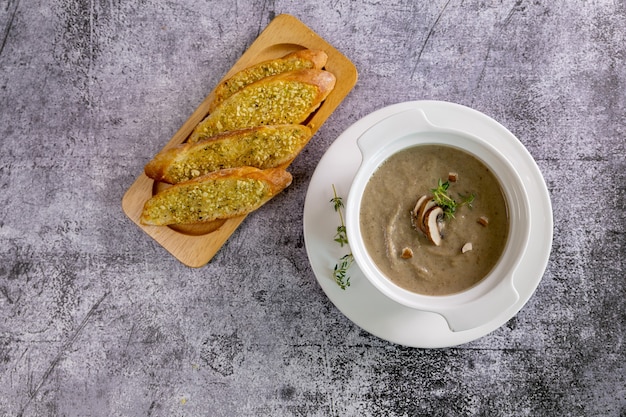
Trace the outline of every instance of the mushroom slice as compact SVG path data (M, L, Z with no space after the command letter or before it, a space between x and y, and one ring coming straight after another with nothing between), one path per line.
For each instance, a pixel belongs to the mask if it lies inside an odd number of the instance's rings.
M426 195L419 198L413 212L413 216L412 220L414 228L419 231L426 233L424 225L424 220L425 214L428 210L436 205L435 201L433 200L431 196Z
M465 253L470 251L473 250L473 246L471 242L468 242L464 244L461 250L462 253Z
M440 206L435 206L428 210L425 216L424 223L426 235L429 239L433 243L437 246L441 245L442 238L441 233L439 227L440 219L443 215L443 210Z
M430 196L426 195L422 195L417 201L412 213L415 216L417 216L418 212L422 205L426 200Z
M426 234L428 234L427 227L426 222L427 224L427 213L434 208L438 207L436 202L432 199L428 199L427 201L423 203L420 211L418 214L418 224L421 230Z
M419 226L420 224L418 220L419 218L420 210L429 197L426 195L422 195L417 201L417 202L414 208L411 212L411 218L412 226L417 230L422 230Z

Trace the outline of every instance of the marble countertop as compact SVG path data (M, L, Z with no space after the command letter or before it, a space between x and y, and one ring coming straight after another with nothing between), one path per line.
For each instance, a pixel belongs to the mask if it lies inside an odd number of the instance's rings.
M0 416L556 416L626 416L626 238L626 4L622 1L570 2L508 0L498 1L273 1L269 2L197 1L158 2L7 0L0 8L0 389ZM469 342L441 349L408 348L371 335L343 315L320 288L308 260L303 233L303 207L310 180L320 159L341 133L360 118L384 106L411 100L441 100L469 106L497 120L519 138L541 169L553 204L554 240L546 271L534 294L517 315L492 332ZM294 180L287 190L245 220L207 266L185 267L125 216L120 201L149 159L166 143L274 17L285 12L298 18L352 61L360 72L357 84L290 167Z

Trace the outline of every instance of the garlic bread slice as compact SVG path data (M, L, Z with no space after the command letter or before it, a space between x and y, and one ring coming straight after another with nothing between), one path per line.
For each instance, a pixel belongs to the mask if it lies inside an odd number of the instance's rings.
M292 183L292 175L282 168L275 168L264 170L252 167L241 167L221 170L187 181L179 183L157 193L145 203L140 220L143 225L199 224L219 219L225 219L244 215L256 210L285 188Z
M227 79L223 81L216 87L213 99L209 106L209 112L211 113L225 100L233 94L248 85L260 80L265 77L296 70L305 69L322 69L327 62L328 56L324 51L318 50L304 49L286 55L280 58L268 60L262 62L243 69Z
M243 88L235 93L227 99L202 121L196 127L188 140L191 144L203 137L212 136L223 132L265 125L288 124L299 124L305 121L313 111L317 109L335 87L336 77L328 71L312 69L307 69L287 72L272 76L266 77Z
M157 181L173 184L204 175L221 169L245 166L250 166L262 169L274 168L291 162L308 142L312 135L311 129L307 126L296 124L263 126L226 132L212 137L202 139L195 143L186 143L163 151L158 154L146 165L144 170L147 176Z

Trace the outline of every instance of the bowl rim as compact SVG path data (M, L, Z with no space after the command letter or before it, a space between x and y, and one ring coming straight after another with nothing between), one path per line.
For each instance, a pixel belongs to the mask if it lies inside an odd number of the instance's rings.
M488 142L478 137L462 131L432 124L421 109L410 109L385 118L362 133L357 142L362 155L362 160L351 185L346 205L346 228L349 242L356 262L368 280L385 295L395 301L412 308L443 314L451 327L459 329L478 326L490 318L489 309L479 306L482 301L493 301L497 298L492 310L497 310L515 304L519 296L515 287L513 276L519 264L529 239L530 225L530 207L526 190L520 176L506 156ZM369 255L360 237L359 213L363 191L371 176L382 163L396 153L409 148L424 145L437 145L454 147L468 153L489 167L496 177L504 194L509 212L509 233L501 256L490 272L479 282L466 290L446 295L426 295L412 292L396 285L378 268ZM481 310L475 319L462 318L468 311L477 308ZM388 139L381 141L380 134L386 134ZM461 321L468 324L454 323Z

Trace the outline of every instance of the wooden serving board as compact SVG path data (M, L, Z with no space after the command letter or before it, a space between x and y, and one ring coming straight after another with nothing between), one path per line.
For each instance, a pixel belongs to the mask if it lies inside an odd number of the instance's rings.
M315 133L357 83L358 73L352 62L296 18L290 15L282 14L273 19L265 29L221 80L225 80L238 71L256 63L284 56L288 53L303 49L321 49L327 53L328 59L325 68L336 76L336 84L334 89L306 123ZM192 267L200 267L208 263L247 216L224 220L220 220L201 225L189 226L149 226L141 224L139 220L145 202L166 185L154 181L142 173L126 192L122 200L122 207L126 215L145 232L185 265ZM204 100L170 140L163 149L171 148L185 141L198 123L208 115L208 107L214 95L214 90Z

